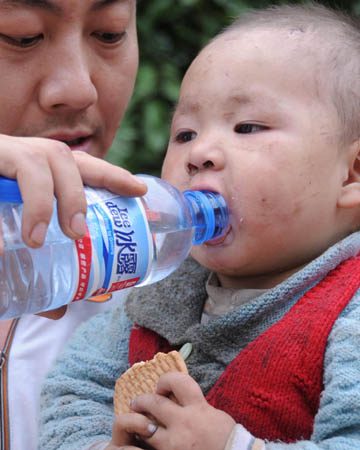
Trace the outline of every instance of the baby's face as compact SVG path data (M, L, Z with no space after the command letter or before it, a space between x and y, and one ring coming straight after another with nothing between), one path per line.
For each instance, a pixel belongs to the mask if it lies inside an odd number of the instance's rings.
M270 287L282 280L319 254L346 233L337 204L337 199L347 173L347 157L340 145L338 137L339 125L337 114L331 103L319 98L312 60L297 48L296 39L290 37L287 45L284 35L254 31L246 33L237 31L226 35L214 42L199 55L189 69L182 84L179 103L173 118L169 145L163 168L163 177L181 189L208 189L221 192L227 200L231 213L231 230L223 241L194 247L192 254L200 262L218 273L223 285L235 287L247 286Z

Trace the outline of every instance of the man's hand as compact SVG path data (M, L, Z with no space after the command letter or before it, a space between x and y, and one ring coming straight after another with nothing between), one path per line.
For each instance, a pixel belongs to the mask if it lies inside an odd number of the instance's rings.
M140 196L145 194L147 187L128 171L100 159L79 151L72 152L65 143L51 139L39 138L25 138L0 135L0 174L10 178L17 179L24 203L22 222L22 238L27 245L34 248L39 247L43 244L50 219L52 214L54 195L56 196L59 222L63 231L69 238L76 239L81 238L85 233L85 219L87 207L83 184L105 188L123 196ZM3 245L0 241L0 255L3 250Z
M85 235L85 221L87 206L84 190L84 184L94 187L104 188L126 197L139 196L146 194L146 185L128 171L81 151L73 151L63 142L46 138L14 137L0 134L0 174L9 178L17 179L24 204L22 220L22 238L26 245L33 248L40 247L44 242L48 226L52 215L55 195L57 200L58 219L62 230L67 236L73 239L79 239ZM53 319L60 319L66 313L66 306L55 310L38 314ZM4 243L2 235L1 216L0 218L0 256L3 252Z

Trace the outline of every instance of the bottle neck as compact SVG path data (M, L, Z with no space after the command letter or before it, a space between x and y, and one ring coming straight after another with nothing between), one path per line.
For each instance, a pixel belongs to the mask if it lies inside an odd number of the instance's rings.
M227 205L221 194L208 191L185 191L184 196L188 204L191 213L192 225L195 227L195 231L192 244L199 245L211 239L219 237L225 233L229 224L229 213Z
M0 175L0 202L9 203L22 203L22 198L20 190L16 179L11 179Z

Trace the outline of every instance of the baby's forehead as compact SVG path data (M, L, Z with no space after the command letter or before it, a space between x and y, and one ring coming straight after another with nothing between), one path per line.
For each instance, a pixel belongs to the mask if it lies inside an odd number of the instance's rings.
M324 75L324 68L325 60L323 55L317 51L317 46L311 44L300 30L284 30L261 29L235 29L228 32L215 39L203 50L184 79L182 87L182 95L197 95L201 92L210 93L219 88L219 84L224 83L222 86L223 98L234 97L234 90L245 94L258 102L259 98L264 97L262 104L269 103L266 99L275 97L275 102L280 99L281 93L285 88L296 91L302 96L328 104L330 83ZM241 101L242 106L247 102Z
M314 54L321 53L322 47L320 40L313 32L308 32L298 27L275 28L270 26L266 27L256 26L244 26L226 31L215 38L208 46L210 48L233 45L238 47L239 53L245 44L245 46L251 45L258 49L268 50L270 48L278 48L282 53L295 51Z
M278 64L283 66L285 72L295 71L304 71L315 76L314 72L325 74L328 70L329 61L331 50L331 44L325 35L319 37L318 33L305 31L298 27L287 27L283 29L278 29L274 27L247 26L243 26L225 32L217 37L203 50L205 58L211 58L214 63L218 62L223 65L223 61L222 54L231 54L231 64L242 64L242 57L244 54L251 55L252 60L259 63L259 67Z

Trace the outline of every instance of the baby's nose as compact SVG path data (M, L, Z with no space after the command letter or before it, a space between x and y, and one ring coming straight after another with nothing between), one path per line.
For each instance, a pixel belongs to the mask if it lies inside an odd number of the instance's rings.
M186 168L188 173L191 175L195 174L199 169L200 168L190 162L188 162ZM203 169L214 167L214 163L210 160L208 160L202 163L202 168L205 168Z

